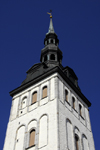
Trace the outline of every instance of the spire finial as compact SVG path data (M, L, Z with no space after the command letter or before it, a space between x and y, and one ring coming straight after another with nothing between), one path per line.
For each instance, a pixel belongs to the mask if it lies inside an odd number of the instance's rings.
M52 11L51 9L49 14L49 12L46 13L50 15L50 22L49 29L47 34L52 33L54 33L54 31L52 19Z
M50 15L50 18L52 18L52 10L51 9L49 14L49 12L46 13Z

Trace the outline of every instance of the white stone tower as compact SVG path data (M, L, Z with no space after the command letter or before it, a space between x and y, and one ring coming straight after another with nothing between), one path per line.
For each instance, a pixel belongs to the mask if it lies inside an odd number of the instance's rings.
M54 31L52 20L52 16L50 16L50 23L49 30L44 40L44 47L41 51L40 63L34 65L27 71L27 75L26 79L22 82L21 86L10 92L10 94L12 97L12 104L9 122L8 124L4 146L4 150L95 150L93 137L91 127L88 108L92 105L88 100L82 93L78 85L78 79L74 72L71 68L62 66L62 51L58 47L59 41L55 32Z

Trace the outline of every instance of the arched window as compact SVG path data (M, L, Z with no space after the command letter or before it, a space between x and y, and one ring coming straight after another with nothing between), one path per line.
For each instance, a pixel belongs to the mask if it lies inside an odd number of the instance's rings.
M79 150L79 139L78 135L75 134L75 150Z
M26 107L26 103L27 97L25 97L22 99L22 103L21 106L22 104L22 109Z
M17 131L16 135L17 133L16 138L15 150L18 150L20 146L20 149L22 150L23 149L24 143L25 130L25 126L21 126ZM8 149L9 149L9 148L8 147Z
M47 45L47 41L45 41L45 45Z
M40 118L39 123L39 147L38 146L39 150L40 150L41 147L42 149L42 147L47 145L48 137L48 125L47 121L48 123L48 119L47 115L44 115ZM48 149L47 147L46 149Z
M53 43L53 39L51 39L51 43Z
M37 92L35 91L32 95L32 104L36 102L37 100Z
M68 118L67 121L67 138L68 146L68 150L73 150L73 143L72 145L73 141L73 130L71 122Z
M34 144L35 146L35 129L33 129L32 131L31 129L29 142L29 147L33 146Z
M79 113L81 117L82 115L82 107L79 103Z
M89 150L89 145L87 137L83 134L82 136L83 146L83 150Z
M76 98L72 97L72 106L74 110L75 108L75 99Z
M55 60L55 55L53 54L50 55L50 60Z
M44 88L43 86L42 94L42 98L48 97L47 96L47 86L45 86Z
M44 58L44 62L47 61L47 55L45 55Z
M68 92L69 91L65 90L65 99L68 103Z

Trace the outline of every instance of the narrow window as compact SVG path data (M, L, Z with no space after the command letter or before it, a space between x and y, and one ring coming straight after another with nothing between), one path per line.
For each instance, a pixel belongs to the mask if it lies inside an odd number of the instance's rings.
M21 106L22 104L22 109L26 107L26 103L27 97L24 97L22 101L22 103Z
M45 41L45 45L47 45L47 41Z
M50 60L55 60L55 55L53 54L50 55Z
M65 99L68 103L68 92L69 91L65 90Z
M81 117L82 115L82 107L79 103L79 113Z
M47 40L47 44L49 44L49 40Z
M68 138L67 136L68 140L68 150L73 150L73 143L72 145L73 141L73 132L72 125L69 119L67 119L67 134Z
M75 135L75 144L76 150L79 150L79 139L77 135Z
M44 88L43 86L42 97L43 98L47 97L47 86L45 86Z
M44 62L47 61L47 55L45 55L44 58Z
M51 39L51 43L53 43L53 39Z
M32 104L36 102L37 100L37 92L34 92L32 96Z
M75 99L76 98L72 97L72 106L74 110L75 108Z
M18 150L20 147L20 150L22 150L24 145L24 140L25 130L25 126L21 126L17 131L16 135L17 133L16 138L16 142L15 149L13 150ZM8 149L9 149L9 148L8 147Z
M48 120L47 115L44 115L40 118L40 120L39 120L39 142L38 143L40 144L38 145L39 147L38 147L39 149L38 150L41 150L42 147L47 145L47 141L48 141L48 130L47 127L48 127L47 119ZM45 150L48 150L48 148L46 148ZM43 148L44 149L44 148Z
M30 133L29 146L30 147L34 145L35 145L35 129L33 129Z

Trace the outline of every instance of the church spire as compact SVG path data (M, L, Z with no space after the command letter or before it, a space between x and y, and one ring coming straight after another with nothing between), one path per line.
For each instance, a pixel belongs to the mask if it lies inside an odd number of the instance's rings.
M52 14L47 12L48 15L49 13L50 17L50 22L49 29L47 34L51 33L55 33L54 30L52 19Z
M52 64L53 66L56 65L61 65L62 61L62 52L59 48L58 46L59 42L59 40L56 33L55 34L52 20L52 15L50 10L50 13L48 13L50 16L50 23L48 32L45 37L44 42L44 46L45 46L41 51L40 61L43 62L45 62L48 66Z
M59 42L59 41L56 34L54 30L52 19L52 12L51 14L52 10L51 9L49 14L49 12L46 13L50 15L50 21L48 33L46 33L46 36L44 40L44 45L46 46L50 44L54 44L54 45L58 46Z

